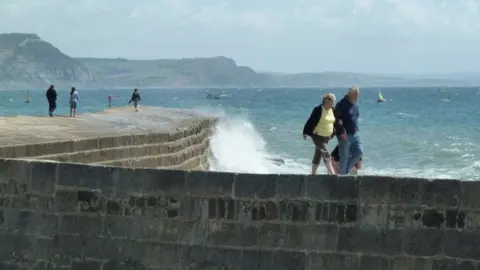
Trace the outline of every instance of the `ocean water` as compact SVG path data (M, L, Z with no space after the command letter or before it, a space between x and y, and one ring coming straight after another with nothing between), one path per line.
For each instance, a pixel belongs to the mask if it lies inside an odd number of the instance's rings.
M362 88L359 101L360 111L360 134L364 148L363 167L360 174L438 178L450 178L480 181L480 88L381 88L382 94L388 101L376 104L378 88ZM221 116L221 121L211 141L214 158L211 169L223 171L261 173L291 173L298 174L309 173L311 160L314 150L311 140L302 140L302 128L313 107L320 103L323 93L333 92L339 101L347 89L291 88L271 89L150 89L140 90L143 99L141 105L197 109ZM0 115L46 115L47 103L44 96L44 90L31 90L31 103L25 104L25 91L0 91ZM112 94L114 106L125 106L130 97L132 90L79 90L80 98L78 113L103 110L107 105L107 96ZM68 90L59 90L57 114L68 114ZM286 163L280 166L271 162L270 158L282 158ZM206 99L207 92L221 96L218 100ZM329 148L333 149L337 143L335 139L330 142ZM327 171L320 168L320 173Z

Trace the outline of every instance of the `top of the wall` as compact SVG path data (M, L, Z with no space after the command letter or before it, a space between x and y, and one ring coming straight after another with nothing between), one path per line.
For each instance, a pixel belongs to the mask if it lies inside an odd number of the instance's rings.
M151 133L169 133L181 131L199 124L208 119L212 119L212 117L193 110L185 110L154 107L142 107L140 112L135 112L132 107L117 107L100 112L83 114L73 118L63 116L53 117L24 116L4 117L0 117L0 147L18 145L34 144L61 141L79 140L98 137L107 137Z

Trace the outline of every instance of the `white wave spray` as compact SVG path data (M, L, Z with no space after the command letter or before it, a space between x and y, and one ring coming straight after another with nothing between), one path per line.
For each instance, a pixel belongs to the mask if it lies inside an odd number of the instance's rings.
M308 172L309 168L303 164L297 163L294 159L268 152L264 138L261 135L254 127L247 117L239 116L232 117L221 117L210 143L213 156L210 161L211 170L218 171L252 173L267 174L272 173L287 174L303 174Z
M209 108L209 112L220 116L220 121L210 141L210 145L212 152L212 156L209 162L211 171L218 171L244 173L271 174L310 174L310 155L304 158L292 157L280 152L269 150L266 142L260 133L256 130L254 126L245 115L227 115L220 109L215 109ZM413 166L410 168L395 168L394 163L393 165L379 168L370 164L364 164L358 175L376 175L400 177L410 177L414 176L432 179L451 178L459 178L471 180L477 179L480 172L480 164L478 161L470 166L453 171L451 169L427 168L420 166ZM318 174L325 174L327 170L321 165ZM204 112L206 108L202 108Z

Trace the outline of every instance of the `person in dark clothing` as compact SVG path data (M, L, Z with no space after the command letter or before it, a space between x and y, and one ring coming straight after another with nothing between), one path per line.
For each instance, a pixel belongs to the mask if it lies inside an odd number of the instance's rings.
M133 102L135 110L138 112L138 104L141 99L140 95L137 88L135 88L133 93L132 94L131 100L128 102L129 104Z
M305 140L308 135L312 140L315 146L315 152L312 161L312 175L316 174L321 158L322 158L329 174L334 174L327 146L329 141L334 135L334 129L335 117L333 111L333 106L335 102L335 96L330 93L323 95L322 104L314 108L310 116L304 126L303 133L303 137Z
M339 172L339 164L340 160L339 149L339 145L338 144L330 154L332 161L333 168L336 174L337 173ZM357 174L358 172L359 169L360 171L362 164L362 157L360 157L359 161L349 170L349 174Z
M53 117L53 114L56 109L57 92L56 91L54 85L50 85L50 86L46 92L46 97L48 101L49 105L49 113L50 117Z
M334 112L336 117L335 128L336 134L339 144L339 153L340 157L339 166L339 174L344 175L348 174L350 169L358 162L363 155L362 145L358 131L358 121L360 114L357 102L359 95L359 89L356 87L351 87L345 97L336 104Z

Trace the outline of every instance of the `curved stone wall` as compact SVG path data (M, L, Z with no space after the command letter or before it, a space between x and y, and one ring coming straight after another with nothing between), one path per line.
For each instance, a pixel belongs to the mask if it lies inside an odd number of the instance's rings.
M32 269L285 269L400 270L478 269L480 258L480 215L479 182L465 182L454 180L434 180L380 177L348 177L285 175L262 175L191 171L128 168L31 160L6 159L0 162L0 269L15 269L28 266Z
M131 167L161 168L191 170L208 170L209 140L217 120L214 118L195 114L196 112L144 107L145 112L140 114L121 108L112 109L104 112L82 115L78 119L35 117L12 117L0 119L3 125L0 129L5 135L4 144L0 135L0 157L7 158L30 158L65 162L102 164L114 166ZM38 131L38 125L45 125L45 129Z

